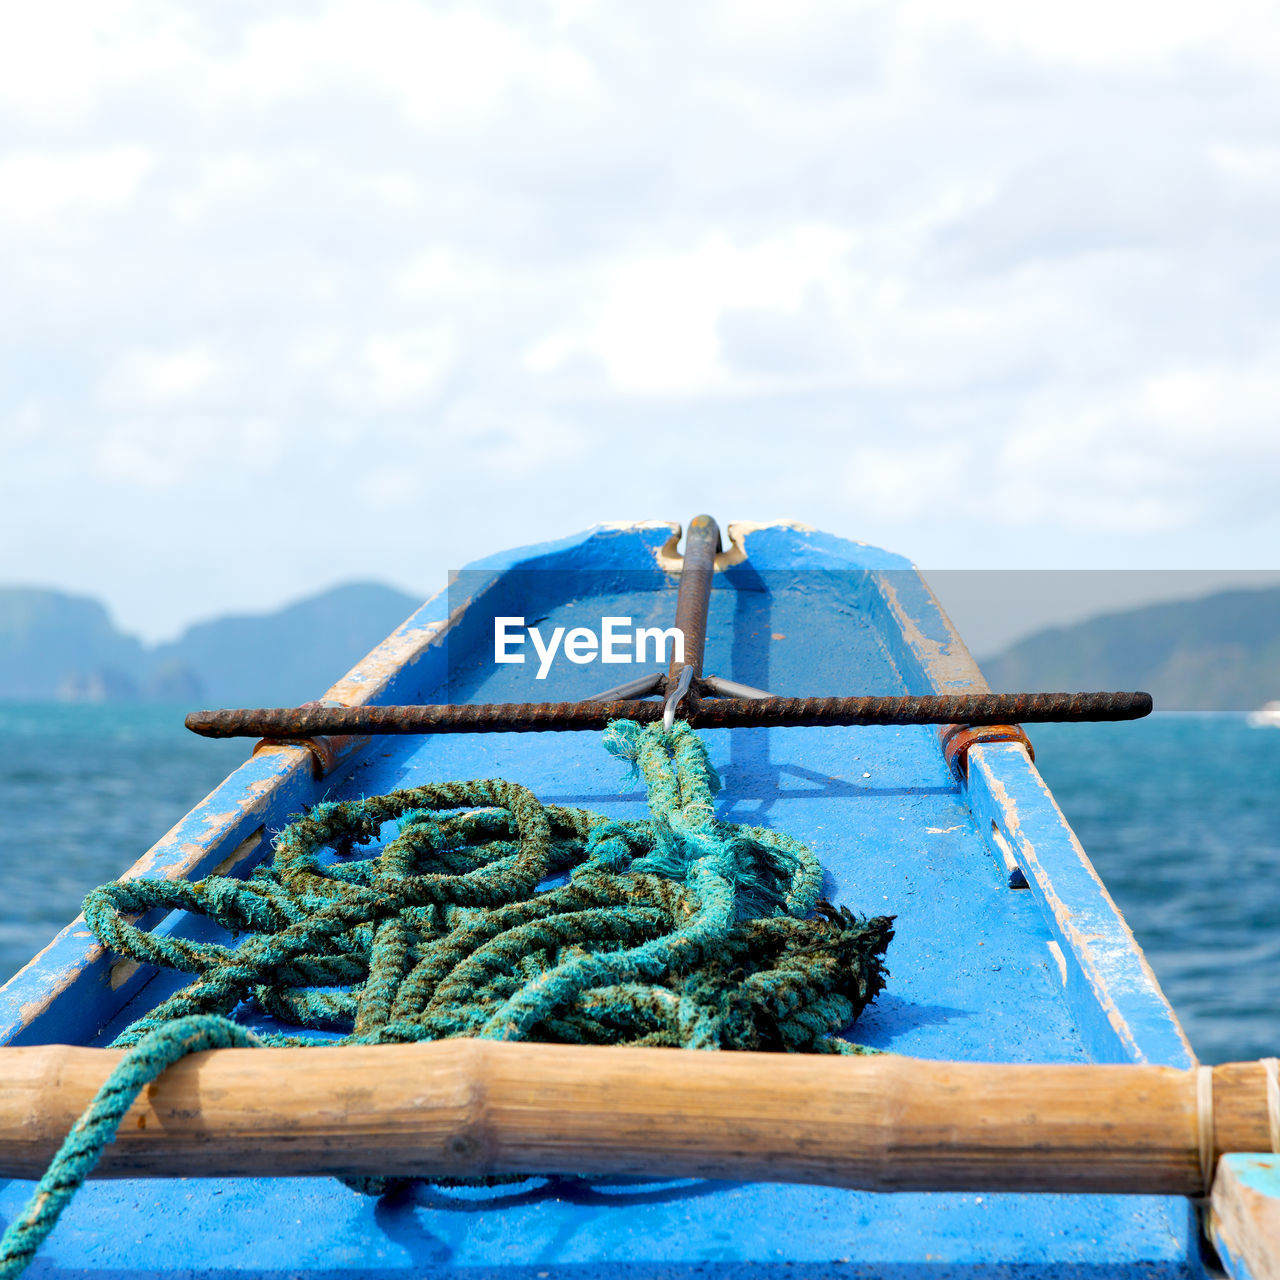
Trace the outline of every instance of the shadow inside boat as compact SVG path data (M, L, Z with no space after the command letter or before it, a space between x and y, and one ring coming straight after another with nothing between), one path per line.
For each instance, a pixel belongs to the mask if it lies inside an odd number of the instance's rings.
M452 1247L426 1225L422 1213L454 1215L490 1213L495 1210L529 1208L548 1203L568 1204L580 1208L628 1208L701 1198L732 1184L716 1180L674 1179L670 1180L601 1178L562 1176L530 1179L491 1187L450 1187L428 1182L412 1182L377 1201L373 1217L385 1237L405 1250L416 1265L440 1265L451 1258Z
M730 1184L721 1180L594 1177L563 1175L548 1177L533 1177L493 1186L451 1186L418 1180L379 1200L376 1213L381 1224L383 1216L424 1208L449 1212L470 1213L522 1207L553 1201L584 1207L623 1207L667 1203L707 1196Z
M447 1238L448 1229L437 1235L428 1224L434 1215L483 1214L504 1209L532 1208L545 1204L562 1204L591 1209L617 1208L623 1209L701 1198L736 1184L718 1180L676 1179L632 1179L601 1177L556 1176L543 1178L533 1177L494 1186L449 1186L417 1180L377 1200L373 1213L375 1222L387 1239L403 1248L415 1266L440 1266L449 1263L454 1251ZM560 1229L561 1239L553 1242L547 1252L554 1258L565 1238L578 1228L567 1222Z
M750 811L757 816L779 801L815 799L939 795L955 795L959 786L880 786L860 780L856 782L790 764L769 765L764 773L755 766L745 778L731 765L722 770L723 789L717 797L717 816L730 821L731 808L740 802L749 802L758 806ZM644 803L647 797L642 790L617 793L539 793L542 803L575 806L598 807L614 803ZM787 777L800 779L813 785L783 787L782 780Z
M872 1004L868 1005L853 1028L843 1035L846 1039L873 1048L894 1052L894 1041L905 1034L923 1027L970 1019L975 1016L973 1011L940 1004L921 1004L902 998L885 989L879 993Z

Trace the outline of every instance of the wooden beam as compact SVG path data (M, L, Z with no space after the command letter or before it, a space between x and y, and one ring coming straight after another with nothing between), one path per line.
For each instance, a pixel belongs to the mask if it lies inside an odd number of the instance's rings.
M596 1175L681 1176L816 1183L878 1190L969 1189L1201 1194L1195 1073L1152 1066L991 1064L934 1062L888 1055L864 1058L570 1046L453 1040L426 1044L347 1048L221 1050L194 1055L171 1068L136 1101L98 1167L97 1176L377 1174L425 1177L560 1172ZM45 1046L0 1050L0 1177L37 1177L121 1054L114 1050ZM1270 1144L1265 1075L1260 1063L1214 1067L1214 1152L1259 1150Z
M1249 1277L1253 1280L1280 1280L1280 1156L1257 1154L1227 1154L1220 1160L1212 1192L1209 1223L1210 1233L1230 1275Z

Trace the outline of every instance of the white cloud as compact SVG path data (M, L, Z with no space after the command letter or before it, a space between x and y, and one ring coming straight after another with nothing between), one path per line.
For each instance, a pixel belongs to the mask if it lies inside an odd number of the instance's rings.
M943 437L934 440L925 448L855 444L842 460L841 496L869 519L911 520L927 514L942 503L951 508L971 505L965 499L966 480L974 472L976 446Z
M399 508L423 501L427 496L425 478L413 468L405 465L403 459L384 463L376 463L359 477L357 489L360 498L367 507L381 512L389 508Z
M246 26L238 52L215 70L221 95L229 103L261 110L294 100L311 100L325 92L383 97L419 129L444 136L467 134L508 117L511 112L591 108L599 90L589 60L551 34L537 39L528 29L476 8L438 8L406 0L364 0L360 3L330 4L317 11L259 19Z
M113 407L158 407L178 404L202 397L215 383L223 368L221 363L205 345L196 345L174 350L134 350L122 356L107 373L101 396L103 403Z
M202 451L199 444L199 428L142 421L117 422L108 426L95 451L96 470L105 479L143 490L165 490L183 485L190 479L193 463Z
M1223 173L1246 183L1267 186L1280 186L1280 145L1248 143L1210 147L1210 159Z
M175 414L155 417L119 418L103 424L91 454L94 481L105 479L128 490L196 494L221 494L224 501L223 518L232 518L225 500L243 496L244 486L267 477L274 480L284 456L284 439L277 423L260 416L239 417ZM231 472L232 482L221 486L217 478Z
M170 188L168 211L181 223L192 224L209 223L261 207L268 200L278 198L284 177L278 164L273 164L267 156L238 147L233 151L204 155L184 181Z
M525 353L526 367L543 374L583 353L598 358L615 389L623 393L663 394L724 389L735 381L723 358L722 323L727 316L746 310L765 311L785 316L794 314L813 290L841 271L851 236L836 227L802 226L744 245L717 234L682 252L644 253L611 265L594 284L594 297L584 305L590 316L578 330L541 336Z
M140 184L155 162L152 154L146 147L125 145L73 152L22 150L0 155L0 217L33 224L36 233L50 216L67 216L78 221L126 207L135 200Z
M362 342L354 370L337 379L345 395L359 407L369 409L398 408L423 402L439 389L452 368L456 354L456 337L448 326L440 326L407 332L371 334Z
M1253 31L1269 29L1273 15L1256 3L1208 5L1199 0L1075 0L1071 6L1021 3L1017 0L967 0L962 6L943 0L910 0L906 7L909 22L923 35L947 27L967 29L991 46L1017 49L1048 61L1107 67L1133 62L1143 69L1171 55L1224 43L1234 46L1242 42L1246 19L1254 18Z

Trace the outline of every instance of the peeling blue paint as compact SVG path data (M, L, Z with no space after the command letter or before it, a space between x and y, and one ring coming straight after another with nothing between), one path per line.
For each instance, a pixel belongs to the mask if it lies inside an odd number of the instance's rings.
M1269 1275L1275 1271L1276 1228L1280 1223L1280 1153L1229 1153L1220 1159L1213 1197L1213 1211L1210 1216L1212 1238L1224 1268L1232 1280L1254 1280L1255 1271L1250 1265L1249 1254ZM1258 1257L1260 1241L1268 1241L1261 1247L1262 1259ZM1223 1202L1224 1189L1227 1203Z
M970 749L968 799L980 831L991 843L993 823L1009 843L1066 963L1066 995L1094 1060L1147 1063L1185 1068L1195 1065L1195 1057L1181 1027L1132 934L1022 746L996 743Z
M1280 1201L1280 1154L1266 1154L1232 1153L1221 1157L1243 1185L1260 1194Z

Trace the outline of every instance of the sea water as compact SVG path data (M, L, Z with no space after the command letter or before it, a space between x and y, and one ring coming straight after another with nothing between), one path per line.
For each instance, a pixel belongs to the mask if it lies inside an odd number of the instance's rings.
M1251 728L1242 714L1166 713L1133 723L1030 726L1038 767L1138 939L1199 1056L1206 1062L1238 1061L1280 1052L1280 728Z
M1031 726L1038 765L1133 929L1204 1062L1252 1059L1280 1049L1280 729L1250 729L1242 715L1167 715L1135 723ZM0 705L0 980L18 968L76 914L85 891L119 873L245 758L246 742L198 739L182 727L182 710L164 706Z

